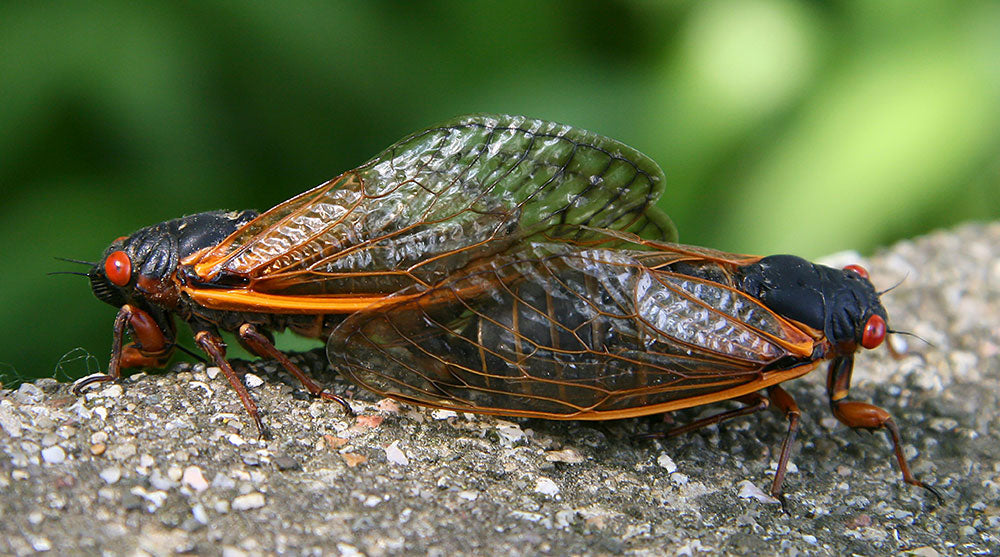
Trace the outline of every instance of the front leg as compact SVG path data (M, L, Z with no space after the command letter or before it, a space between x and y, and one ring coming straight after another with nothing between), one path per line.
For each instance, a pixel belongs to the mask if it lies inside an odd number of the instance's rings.
M112 350L107 374L88 377L76 383L73 388L74 394L79 395L83 388L95 383L115 381L121 378L121 368L149 367L162 368L172 355L175 345L172 338L174 331L164 331L148 313L130 304L125 304L120 309L115 320ZM123 345L126 332L130 332L135 342Z
M848 395L851 372L853 368L853 355L837 357L830 365L827 380L829 400L833 414L841 422L849 427L871 430L885 429L889 434L892 441L895 455L905 483L923 488L931 492L941 502L943 497L935 489L917 479L911 472L903 452L899 428L886 410L871 404L845 400Z

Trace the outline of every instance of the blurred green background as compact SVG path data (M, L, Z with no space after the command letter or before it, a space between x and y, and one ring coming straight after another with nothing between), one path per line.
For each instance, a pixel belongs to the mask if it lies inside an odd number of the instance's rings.
M868 253L883 244L970 219L996 219L1000 207L1000 2L925 0L814 2L775 0L583 2L145 2L107 1L80 3L4 2L0 8L0 250L6 267L0 275L0 377L78 375L107 365L114 310L93 298L84 279L44 274L77 267L53 260L54 255L94 260L112 239L148 224L209 209L267 208L360 163L410 132L466 112L511 112L573 124L625 141L660 162L670 180L663 205L678 224L682 241L747 253L789 252L811 257L852 248Z

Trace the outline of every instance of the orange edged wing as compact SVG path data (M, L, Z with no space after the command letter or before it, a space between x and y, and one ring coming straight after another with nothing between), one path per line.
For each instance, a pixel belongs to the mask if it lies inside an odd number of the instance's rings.
M486 265L459 273L417 296L402 291L400 301L350 315L334 332L328 343L328 354L334 367L363 387L383 395L418 404L461 411L567 419L610 419L648 414L733 398L806 373L817 364L810 359L815 345L813 337L745 295L719 283L646 266L640 261L646 252L576 248L568 244L533 244L518 252L502 255Z
M396 292L409 286L434 284L475 259L503 251L528 238L541 237L582 241L593 235L587 227L623 230L664 241L673 241L677 234L668 217L654 206L663 191L663 173L653 161L628 146L590 132L551 122L506 115L478 115L464 117L408 136L362 166L267 211L209 251L184 260L204 282L238 283L251 292L291 296Z

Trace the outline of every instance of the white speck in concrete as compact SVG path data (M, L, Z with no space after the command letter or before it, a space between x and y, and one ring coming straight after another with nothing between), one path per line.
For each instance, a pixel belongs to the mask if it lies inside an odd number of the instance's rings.
M232 509L238 511L250 510L260 508L265 505L265 499L264 495L258 492L254 492L239 496L233 499L231 506Z
M111 466L102 470L99 475L108 485L118 482L122 475L121 469L117 466Z
M12 410L13 405L10 401L4 400L0 402L0 426L7 435L13 438L19 438L21 435L22 423L20 419Z
M98 397L115 398L120 398L124 393L123 387L117 384L113 384L104 389L99 393Z
M203 505L199 503L192 507L192 514L195 520L202 524L207 524L209 519L206 511Z
M197 492L202 492L208 489L209 485L200 468L196 466L190 466L184 469L181 481L183 485L187 486Z
M386 457L389 462L403 466L409 466L409 459L399 447L399 441L394 441L386 447L385 446Z
M664 469L670 474L676 471L677 467L676 465L669 455L663 453L658 456L657 460L657 464Z
M585 459L579 452L571 448L549 451L545 453L545 460L551 462L561 462L571 464L575 464L583 462Z
M537 479L534 492L543 494L551 497L557 495L560 490L559 486L552 480L548 478L542 477Z
M57 445L54 445L41 450L41 454L42 458L46 463L54 465L63 463L66 458L66 454L64 450Z
M38 552L46 552L52 550L52 545L49 539L45 537L38 537L31 540L32 549Z
M772 497L761 490L753 483L747 480L743 480L737 484L739 488L738 497L757 500L761 502L768 503L780 504L780 501Z

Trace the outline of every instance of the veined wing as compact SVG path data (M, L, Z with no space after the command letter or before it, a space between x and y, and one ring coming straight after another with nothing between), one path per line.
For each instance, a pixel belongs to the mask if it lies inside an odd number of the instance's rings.
M587 227L622 230L670 242L677 236L669 217L654 206L663 191L663 175L656 163L630 147L594 133L551 122L504 115L477 115L465 117L410 135L360 167L269 210L194 262L196 274L206 280L220 278L253 292L294 296L395 292L410 285L430 285L479 257L504 250L530 237L565 238L583 242L594 235Z
M328 355L334 367L368 390L412 403L464 411L571 419L605 419L650 414L736 397L808 372L815 364L810 359L815 341L810 335L751 298L723 284L663 267L655 269L641 263L648 252L578 248L571 245L538 243L465 270L415 296L405 290L399 293L400 302L354 313L338 326L328 342ZM769 365L782 361L781 371L770 371ZM727 272L720 266L706 274Z

